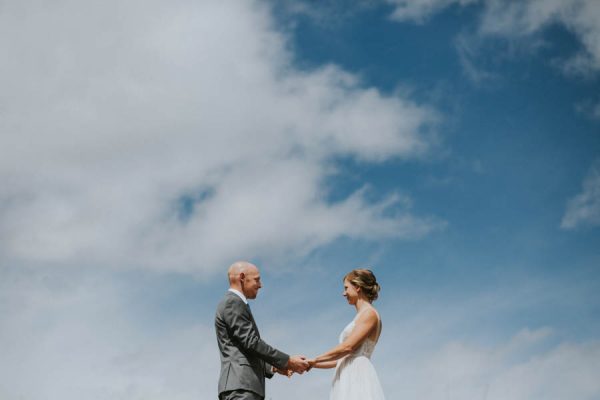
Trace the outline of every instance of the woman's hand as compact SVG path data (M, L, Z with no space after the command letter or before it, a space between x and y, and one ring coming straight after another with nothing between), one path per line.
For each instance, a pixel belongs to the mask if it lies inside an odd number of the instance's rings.
M293 370L289 369L280 369L276 367L273 366L272 369L273 372L282 375L286 376L289 378L294 374Z

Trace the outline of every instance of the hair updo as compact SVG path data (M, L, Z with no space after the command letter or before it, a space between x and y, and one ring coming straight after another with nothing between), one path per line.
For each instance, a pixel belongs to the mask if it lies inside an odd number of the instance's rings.
M377 283L376 278L372 271L368 269L355 269L345 275L344 280L348 280L351 284L360 289L366 296L369 302L372 302L378 298L378 293L380 290L380 285Z

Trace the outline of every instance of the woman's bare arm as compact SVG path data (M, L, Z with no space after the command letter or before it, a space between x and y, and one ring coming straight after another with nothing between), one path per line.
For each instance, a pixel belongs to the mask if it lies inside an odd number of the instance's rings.
M335 361L324 361L316 363L310 367L314 368L325 369L335 368L337 364L337 360L333 360Z

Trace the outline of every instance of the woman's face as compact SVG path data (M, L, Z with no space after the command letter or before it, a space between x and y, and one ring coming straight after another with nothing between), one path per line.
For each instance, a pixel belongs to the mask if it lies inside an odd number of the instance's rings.
M352 283L347 280L344 280L344 288L343 295L347 300L349 304L354 305L355 305L359 297L359 289L355 287Z

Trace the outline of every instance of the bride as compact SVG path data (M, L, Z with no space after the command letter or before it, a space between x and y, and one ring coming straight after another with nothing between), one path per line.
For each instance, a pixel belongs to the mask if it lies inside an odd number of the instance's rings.
M310 366L316 368L336 368L335 374L330 393L330 400L384 400L383 392L376 373L370 359L380 335L382 326L380 316L371 303L377 298L380 288L373 273L367 269L356 269L344 276L344 287L343 296L347 299L348 303L356 308L356 317L345 327L340 336L339 345L309 361Z

